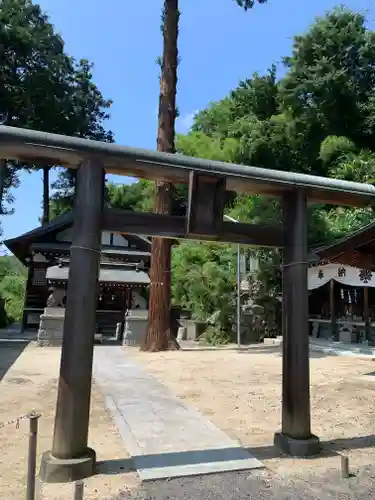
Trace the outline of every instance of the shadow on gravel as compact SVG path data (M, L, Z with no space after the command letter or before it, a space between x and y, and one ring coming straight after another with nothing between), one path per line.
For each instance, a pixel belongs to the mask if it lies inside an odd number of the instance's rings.
M322 452L315 457L318 459L324 457L336 456L341 452L345 450L350 450L370 448L375 447L375 435L368 435L366 436L348 438L342 438L326 441L322 441ZM248 452L256 458L261 461L269 459L282 458L287 458L287 456L282 453L273 445L268 446L250 447L246 448Z
M238 349L239 354L249 355L254 354L276 354L281 357L282 355L282 350L281 346L273 345L268 346L254 347L250 349ZM318 359L330 356L339 356L335 353L326 353L322 351L314 351L310 349L310 356L309 354L310 359Z
M102 461L98 461L96 464L96 474L114 475L132 472L136 471L132 458L128 458L124 459L114 459Z
M340 452L345 450L362 449L371 447L375 447L375 435L369 435L360 437L344 438L327 441L322 442L322 452L315 458L338 456ZM132 472L136 470L132 458L126 459L118 459L102 461L97 463L97 474L114 475L126 472ZM145 462L144 467L162 467L168 464L171 460L170 456L174 455L172 461L175 466L179 462L186 465L187 459L184 452L181 453L167 454L158 454L142 457ZM251 447L243 448L247 451L254 457L261 461L278 458L289 458L272 445L268 446ZM205 450L198 452L188 452L192 457L189 462L194 463L193 458L201 457L202 453L211 454L214 462L218 450Z
M216 353L219 352L235 352L246 355L267 354L277 354L282 357L282 346L279 344L269 344L267 345L262 343L258 344L253 344L249 346L243 346L239 348L236 346L229 346L215 347L202 345L202 346L194 344L188 344L181 343L181 352L199 352L203 351ZM310 349L310 359L318 359L326 357L339 356L341 353L333 352L325 352L318 350L314 350Z
M2 341L0 344L0 382L7 372L12 366L28 345L30 343L27 341L16 342L8 341Z

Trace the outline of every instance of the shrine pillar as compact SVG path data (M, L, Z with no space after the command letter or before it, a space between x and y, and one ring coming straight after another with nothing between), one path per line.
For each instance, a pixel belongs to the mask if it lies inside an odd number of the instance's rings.
M306 195L303 190L297 190L292 193L288 193L283 200L283 215L285 231L285 240L283 256L283 361L282 374L282 421L281 432L276 432L274 441L276 446L289 455L301 457L305 457L317 454L320 450L320 443L318 438L311 433L310 401L309 346L308 323L308 257L307 234L307 202Z
M77 191L74 210L73 237L70 254L70 263L67 300L63 333L61 361L52 451L43 453L40 475L42 480L49 482L70 482L94 475L96 456L94 450L88 448L88 436L94 338L98 289L98 280L100 261L101 235L101 222L104 186L104 171L101 163L93 159L88 159L79 167L77 179Z

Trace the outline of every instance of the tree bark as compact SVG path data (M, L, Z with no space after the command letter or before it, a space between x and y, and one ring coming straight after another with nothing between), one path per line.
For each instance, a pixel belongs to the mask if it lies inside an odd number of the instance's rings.
M178 51L178 29L179 19L178 0L164 0L164 5L162 18L163 52L161 67L159 104L157 146L157 151L175 153L175 130L177 79ZM170 318L171 278L171 240L153 237L151 251L150 294L148 328L142 349L149 351L157 351L178 348L178 343L171 337ZM154 212L167 215L171 214L172 187L169 183L157 182L154 206Z
M43 166L43 208L42 225L47 224L49 221L49 175L50 167L48 166Z

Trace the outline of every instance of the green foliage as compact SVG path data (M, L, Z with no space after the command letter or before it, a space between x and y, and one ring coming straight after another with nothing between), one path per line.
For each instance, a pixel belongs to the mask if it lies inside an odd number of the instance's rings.
M189 156L193 156L220 161L233 162L237 155L238 143L235 139L228 138L222 139L214 137L210 137L200 132L192 132L188 135L178 135L177 140L177 151Z
M275 169L335 177L354 181L375 183L375 42L375 33L366 28L364 15L339 8L318 19L305 33L294 38L292 54L284 59L287 74L278 82L274 66L264 75L255 74L239 83L227 96L197 113L190 134L177 136L176 149L180 154ZM173 300L175 304L191 310L195 318L214 321L203 337L207 343L227 342L231 337L235 303L235 252L232 246L186 241L173 247L172 278ZM266 333L272 335L280 330L280 303L278 299L281 293L280 252L276 250L243 248L245 252L259 257L259 271L250 281L251 297L265 309ZM309 208L309 244L313 246L331 242L373 221L375 216L371 208L359 209L316 205ZM75 127L71 134L113 140L101 127L106 117L107 103L91 84L91 67L85 63L78 69L70 59L77 80L73 87L77 92L75 113L80 119L70 125ZM253 196L239 195L226 200L226 212L241 222L264 224L281 224L281 211L279 201ZM155 186L146 180L129 185L108 185L108 201L112 206L129 210L152 210ZM74 179L66 174L59 176L56 195L52 201L52 212L57 213L71 208ZM176 186L173 195L173 213L184 213L186 204L186 186ZM252 8L256 2L235 0L243 8Z
M368 150L362 150L357 154L349 155L342 157L338 163L331 169L331 172L334 177L357 182L375 183L375 153Z
M130 210L151 211L152 209L154 190L154 183L145 180L141 180L132 184L122 185L108 184L108 194L111 206L115 208L120 208L126 210Z
M108 109L112 102L104 99L100 91L92 81L92 64L86 60L76 61L64 51L64 42L39 6L30 0L3 0L0 4L0 73L1 77L0 94L0 120L3 124L95 139L113 141L112 134L103 128L104 121L108 118ZM13 201L8 188L18 186L17 172L20 167L33 168L40 168L41 165L20 165L8 163L4 182L0 178L0 211L7 213L5 205ZM65 170L60 179L64 189L72 182ZM63 189L57 184L56 189ZM6 192L3 197L3 186Z
M269 168L323 175L361 182L375 182L375 147L372 140L375 130L375 35L365 27L364 15L341 8L332 11L318 20L304 35L295 37L291 57L285 58L288 73L277 83L274 70L264 77L257 75L243 82L223 100L210 104L207 109L196 114L192 130L185 138L179 137L179 151L187 154L221 159L226 141L231 140L230 152L226 160ZM252 298L265 309L266 330L271 333L280 328L280 303L278 299L281 292L280 252L273 250L242 249L259 257L260 268L250 284ZM322 206L309 207L309 244L314 245L331 242L373 221L375 216L371 208L352 209ZM281 222L281 211L278 201L242 195L237 196L229 208L229 214L240 221L264 224L275 224Z
M334 165L348 157L348 155L354 154L356 150L355 144L351 140L344 136L327 136L321 144L319 156L323 163L324 164L329 166Z
M257 196L238 195L234 200L232 204L229 208L228 215L229 215L240 222L269 225L280 224L282 219L281 214L280 204L278 200L272 200Z
M262 315L265 329L264 334L268 337L274 337L281 333L281 304L280 299L282 291L281 286L281 265L282 259L280 250L270 249L263 249L255 251L248 248L248 253L258 256L259 268L257 272L249 276L249 295L254 304L261 306L264 310Z
M0 327L3 327L10 323L21 320L24 301L25 286L27 275L26 268L14 257L5 256L0 258L0 298L4 305L4 310L0 307Z
M276 114L279 107L278 98L278 84L276 80L276 67L272 66L265 77L254 72L252 78L240 81L236 89L229 93L230 95L215 103L211 103L206 109L197 113L192 127L192 132L200 132L210 137L215 136L219 138L231 137L240 138L242 137L238 130L238 122L246 123L251 118L258 120L264 120L269 118Z
M155 192L155 183L145 180L142 180L126 185L117 185L109 183L107 187L108 195L108 202L112 207L126 210L130 210L146 212L152 211L153 207ZM187 193L187 186L178 184L173 186L172 195L172 215L184 215L186 211Z
M10 276L6 276L0 283L0 296L4 299L5 303L6 320L8 324L16 321L20 321L22 314L23 307L24 303L25 281L21 276L17 275Z
M240 83L228 96L197 113L190 134L177 136L177 152L187 155L276 169L322 175L362 182L375 182L375 147L371 139L375 132L375 34L366 28L364 16L342 8L335 9L316 21L305 34L295 37L291 56L285 59L287 70L286 76L277 82L274 66L263 76L256 74ZM231 335L235 300L235 258L232 247L208 243L185 242L173 248L173 297L176 304L191 310L197 319L213 317L217 323L209 328L203 337L205 341L212 343L228 341ZM253 300L264 308L266 334L273 335L280 331L281 255L279 250L242 248L243 252L259 257L259 272L251 278L250 289ZM308 240L311 246L331 242L373 221L374 215L372 208L357 209L316 205L309 208ZM239 221L261 224L281 224L280 202L256 196L238 195L227 203L226 212ZM119 204L139 209L138 193L141 198L148 192L140 186L126 187L126 200ZM136 194L131 202L129 189Z
M40 128L47 123L54 124L56 120L51 120L63 94L63 89L54 96L53 91L61 88L55 84L60 82L60 77L71 69L71 60L64 55L64 45L61 37L54 33L53 27L38 5L34 4L29 0L2 0L0 8L0 41L2 48L0 59L2 83L0 97L0 112L1 122L10 125Z
M284 59L288 72L282 83L282 100L284 109L287 109L300 119L310 123L311 131L315 129L316 139L320 134L323 138L328 135L347 136L355 142L363 140L363 108L373 90L375 82L375 36L373 32L366 29L364 14L355 13L343 7L332 10L324 17L318 18L305 35L295 37L292 56Z
M199 343L206 344L212 346L222 345L229 344L233 339L231 332L220 329L216 324L207 327L203 333L199 338Z
M172 290L174 303L190 310L195 319L204 320L215 314L215 323L218 329L225 332L231 332L232 318L234 314L235 298L235 285L236 267L235 252L232 246L213 243L183 241L180 245L173 247L172 262Z
M61 111L68 121L68 125L59 129L59 133L72 136L76 136L93 140L108 142L113 142L114 138L111 131L106 131L103 124L109 117L108 110L112 104L112 100L106 100L96 85L92 81L92 74L93 64L83 58L78 63L74 62L74 66L69 79L69 92L66 98L65 109ZM54 192L50 202L50 214L51 218L73 209L75 179L76 171L67 169L59 169L57 179L52 186Z
M236 3L245 10L247 10L253 8L256 3L257 3L256 0L235 0ZM258 0L258 3L262 4L267 2L267 0Z
M6 276L13 275L18 275L24 278L27 276L27 271L25 267L16 257L12 256L2 256L0 259L0 280Z
M327 243L334 241L350 234L373 222L374 222L374 210L370 207L356 209L352 209L337 207L337 208L329 210L326 214L327 231L329 236Z
M265 120L273 116L278 114L279 107L278 90L278 86L276 74L277 73L276 66L272 65L265 76L261 76L257 73L253 74L252 78L240 81L237 88L231 93L231 97L236 114L238 118L252 114L260 120Z

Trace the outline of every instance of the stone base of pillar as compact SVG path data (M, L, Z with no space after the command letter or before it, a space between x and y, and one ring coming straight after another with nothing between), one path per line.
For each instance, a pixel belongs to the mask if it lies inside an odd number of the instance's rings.
M90 448L87 448L86 452L81 458L64 459L60 459L53 457L50 451L43 452L40 471L40 479L47 483L68 483L84 479L93 476L95 472L96 454L94 450Z
M321 445L320 441L318 437L314 435L307 439L297 439L286 435L280 432L276 432L274 436L274 445L280 450L284 453L290 456L298 458L306 458L314 456L319 454L321 450Z

